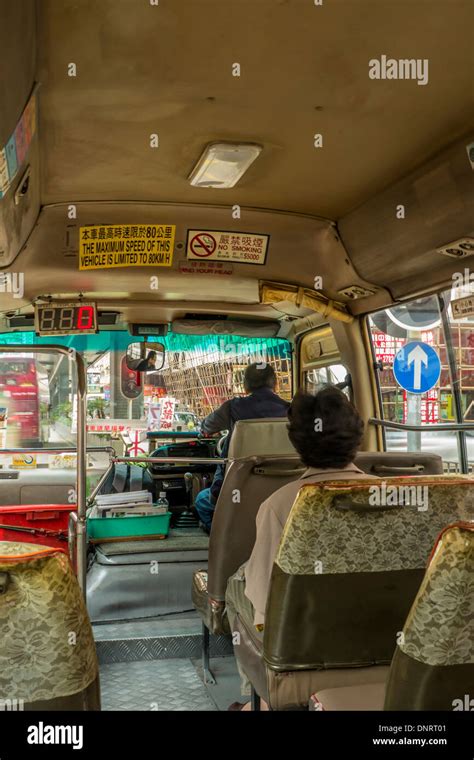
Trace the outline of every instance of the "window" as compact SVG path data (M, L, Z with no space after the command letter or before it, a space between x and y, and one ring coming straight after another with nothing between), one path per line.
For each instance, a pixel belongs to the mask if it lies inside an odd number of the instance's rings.
M341 384L345 384L347 374L347 370L345 366L339 363L337 364L331 364L317 369L307 370L305 373L305 379L304 390L310 393L314 393L318 386L330 384L332 385ZM343 390L347 393L348 390L346 386Z
M318 386L330 384L334 385L339 384L350 398L350 389L348 385L344 386L349 371L341 362L339 351L332 331L329 325L315 329L303 337L300 348L302 389L309 393L313 393L317 390Z
M464 294L457 288L437 295L418 299L369 316L369 325L377 371L379 395L383 420L405 426L421 426L433 429L419 431L393 427L384 429L386 449L390 451L423 451L437 453L443 457L446 471L469 471L474 460L474 430L457 432L439 429L439 425L474 421L474 321L472 317L455 319L450 302ZM409 392L400 386L394 375L394 358L402 347L413 341L420 341L433 349L439 358L441 367L438 381L424 393ZM421 360L420 366L423 373L425 364Z
M198 432L202 419L229 398L244 394L243 381L245 369L252 362L268 362L276 372L278 394L289 401L292 397L292 358L290 342L279 338L254 338L208 335L198 336L169 333L165 338L149 338L165 343L166 359L163 369L141 373L140 382L135 383L133 393L127 393L124 357L129 344L138 343L127 332L117 330L88 335L57 336L53 343L80 351L87 367L87 442L89 447L112 446L118 454L123 454L125 448L133 455L148 454L147 430L154 428L157 419L162 426L166 406L166 430ZM32 332L0 333L0 448L29 447L40 450L46 448L76 447L77 425L77 397L75 387L75 370L67 355L59 353L38 354L31 351L33 345L51 344L52 339L38 337ZM95 452L88 457L93 466L102 467L107 463L107 456ZM24 344L26 353L8 354L8 344ZM38 455L38 462L45 465L48 455Z

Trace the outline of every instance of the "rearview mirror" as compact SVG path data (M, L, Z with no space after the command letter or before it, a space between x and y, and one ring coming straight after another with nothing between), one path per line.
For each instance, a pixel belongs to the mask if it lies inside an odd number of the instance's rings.
M129 345L126 354L126 362L127 368L134 371L149 372L159 371L163 367L165 359L165 348L163 344L155 342L137 342Z

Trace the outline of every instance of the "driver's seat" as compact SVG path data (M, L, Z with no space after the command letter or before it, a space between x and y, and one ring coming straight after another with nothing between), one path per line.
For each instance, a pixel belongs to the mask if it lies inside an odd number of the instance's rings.
M223 483L217 503L210 536L208 570L201 570L194 573L192 593L193 601L206 627L205 636L210 631L215 634L231 633L224 612L227 581L240 565L250 557L256 538L256 515L261 503L282 486L302 475L306 468L302 464L288 437L286 418L260 418L236 421L229 446L228 459Z

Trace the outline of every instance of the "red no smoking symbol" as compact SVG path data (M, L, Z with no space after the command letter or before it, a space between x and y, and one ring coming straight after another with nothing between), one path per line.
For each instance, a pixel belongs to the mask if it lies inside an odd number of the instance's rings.
M208 257L216 250L216 240L211 234L199 233L192 238L190 244L191 253L199 257Z

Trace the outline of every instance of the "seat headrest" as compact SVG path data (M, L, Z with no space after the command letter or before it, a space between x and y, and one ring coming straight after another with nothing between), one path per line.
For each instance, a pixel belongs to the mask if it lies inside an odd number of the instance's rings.
M253 456L292 456L297 454L288 437L287 425L289 421L285 418L259 418L238 421L234 427L231 438L228 455L229 459L238 459Z
M314 574L315 561L322 562L323 574L384 571L425 567L435 537L447 523L472 518L474 514L474 479L467 476L434 475L430 477L392 478L381 481L351 481L304 485L300 488L285 527L275 562L286 574ZM387 502L387 506L380 505L381 500Z

